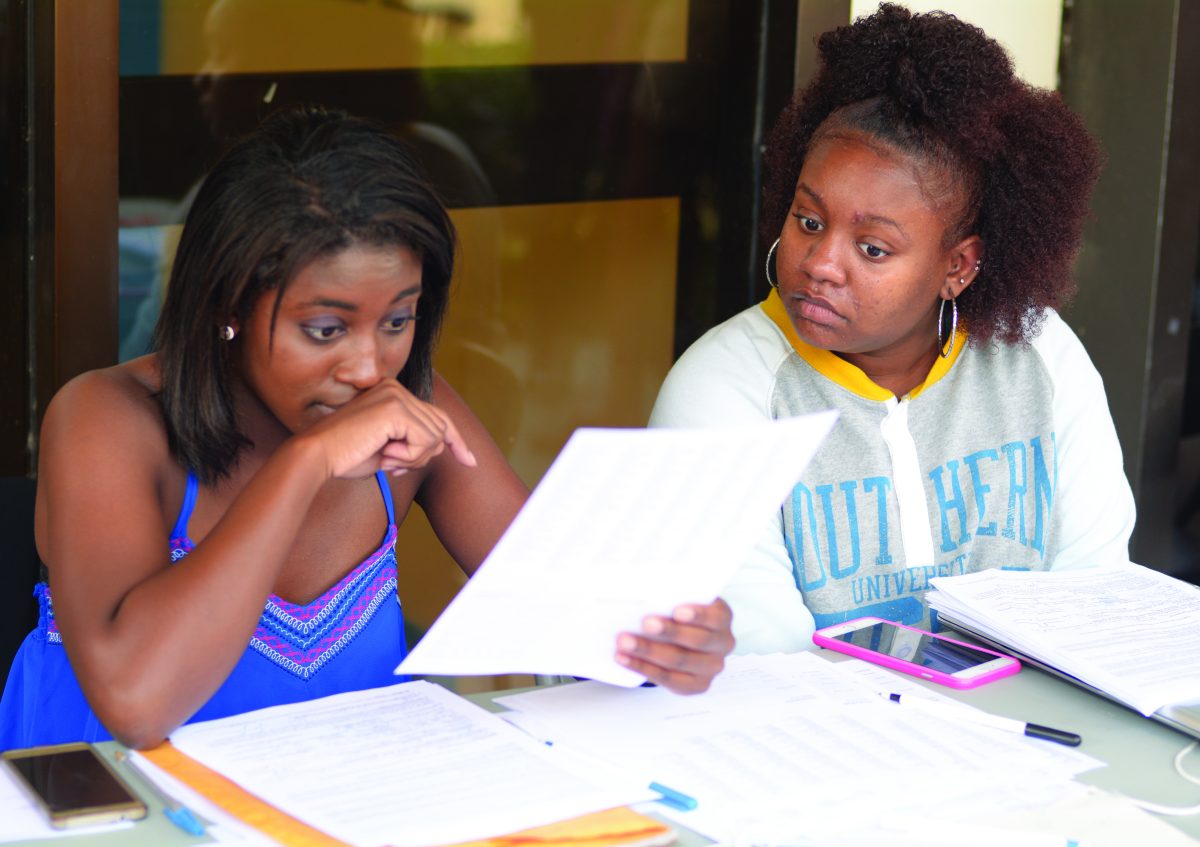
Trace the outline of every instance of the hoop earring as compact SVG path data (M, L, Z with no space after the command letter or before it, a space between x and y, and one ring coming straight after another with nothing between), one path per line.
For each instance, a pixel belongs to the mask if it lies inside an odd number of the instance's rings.
M778 280L772 277L772 266L775 259L776 250L780 242L778 237L770 248L766 257L765 268L765 273L767 281L772 288L778 289Z
M224 325L219 328L219 337L226 342L231 342L236 337L237 331L232 325Z
M952 354L955 344L957 325L957 308L955 299L951 297L950 301L952 306L949 347L944 350L940 349L945 345L943 341L944 307L947 301L943 299L939 308L938 322L937 327L937 337L941 358L947 358Z

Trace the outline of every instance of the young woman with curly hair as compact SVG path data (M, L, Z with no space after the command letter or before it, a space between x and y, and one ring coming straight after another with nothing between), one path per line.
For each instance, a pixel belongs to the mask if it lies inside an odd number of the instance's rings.
M651 419L656 426L709 426L791 416L828 408L840 410L839 423L724 596L731 603L739 652L806 649L815 628L870 614L923 628L937 628L923 599L931 578L997 567L1041 570L1126 560L1135 510L1101 380L1078 339L1056 313L1072 291L1071 268L1101 158L1088 130L1055 93L1032 88L1015 77L1005 50L978 29L944 13L917 14L886 4L877 13L820 36L821 67L815 79L780 116L767 142L762 234L769 247L766 274L772 289L765 301L708 332L681 357L664 383Z

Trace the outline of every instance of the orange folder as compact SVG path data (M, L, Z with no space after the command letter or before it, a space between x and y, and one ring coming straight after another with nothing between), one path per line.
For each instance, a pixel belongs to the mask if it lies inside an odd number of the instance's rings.
M167 742L142 754L150 761L201 794L233 816L288 847L350 847L346 843L308 825L258 798L219 773L196 761ZM672 843L675 838L674 830L666 824L625 807L619 807L513 833L466 843L455 847L650 847Z

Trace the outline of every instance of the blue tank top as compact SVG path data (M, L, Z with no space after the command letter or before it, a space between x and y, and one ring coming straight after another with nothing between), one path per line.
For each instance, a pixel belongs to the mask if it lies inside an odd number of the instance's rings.
M394 508L386 478L382 473L376 475L387 512L388 528L379 547L321 596L302 606L270 595L252 639L235 668L217 691L188 721L208 720L270 706L404 681L392 672L406 654L402 612L396 592L395 523ZM82 740L95 741L111 738L89 707L68 660L56 625L49 587L40 583L35 590L40 610L38 627L26 638L14 660L0 703L0 749ZM185 557L194 546L186 532L200 486L189 472L183 504L170 537L170 558L173 563Z

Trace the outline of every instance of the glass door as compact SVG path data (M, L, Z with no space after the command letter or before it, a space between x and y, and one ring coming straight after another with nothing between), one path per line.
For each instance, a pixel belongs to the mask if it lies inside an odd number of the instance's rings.
M761 297L766 286L755 274L756 147L760 101L770 89L780 103L790 92L796 11L743 0L124 0L120 3L119 230L119 322L121 359L146 352L180 226L199 179L228 141L249 130L270 110L295 104L319 104L376 119L412 144L450 208L462 239L448 315L435 365L479 415L526 483L535 484L573 429L582 425L643 426L661 381L678 353L710 325ZM419 636L464 580L414 509L398 543L402 598Z

